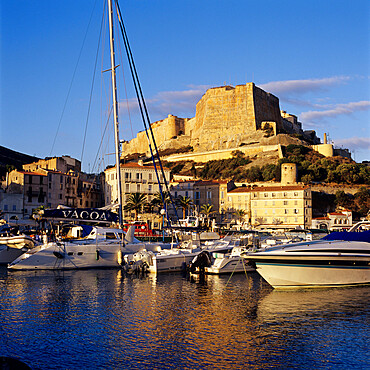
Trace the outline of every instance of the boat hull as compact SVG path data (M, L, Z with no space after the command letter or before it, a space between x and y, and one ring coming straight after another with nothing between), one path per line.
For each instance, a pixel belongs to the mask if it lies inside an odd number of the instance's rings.
M334 263L322 265L318 264L312 265L300 263L290 264L255 261L257 271L269 284L275 288L314 287L337 286L347 285L370 284L370 270L369 266L350 266L336 265Z
M75 269L98 268L120 268L121 251L119 245L114 245L97 248L94 246L69 245L62 249L49 244L44 247L43 249L35 251L36 253L29 252L20 257L7 267L12 270L60 270Z
M153 263L148 267L148 271L152 273L173 272L185 271L186 267L193 259L199 252L195 253L189 253L185 254L181 253L175 255L165 256L157 256L153 257Z
M248 265L247 261L240 257L229 258L225 257L225 258L215 260L213 264L209 267L205 267L205 274L224 274L237 273L241 273L249 271L255 271L255 269Z
M19 257L25 252L29 249L27 248L21 249L17 248L2 246L0 248L0 265L6 265L12 262Z

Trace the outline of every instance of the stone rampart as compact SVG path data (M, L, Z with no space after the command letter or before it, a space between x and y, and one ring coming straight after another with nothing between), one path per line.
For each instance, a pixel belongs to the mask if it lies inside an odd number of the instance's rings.
M193 147L194 153L230 149L236 149L244 145L248 145L256 142L256 137L262 138L264 136L259 133L267 121L273 130L272 134L276 135L283 129L289 133L296 133L302 131L295 116L284 113L284 124L279 105L279 99L273 95L262 90L253 83L243 85L212 88L206 91L196 106L196 117L189 119L180 118L170 115L165 119L155 122L151 125L158 148L178 148L184 145ZM148 153L148 140L145 133L140 132L137 137L122 145L123 156L134 153Z
M275 151L277 152L279 158L283 158L282 147L279 144L275 145L267 145L259 146L261 145L254 146L242 147L229 149L225 149L213 151L199 152L195 153L177 154L164 157L162 159L169 162L184 161L193 161L196 163L203 163L208 161L215 160L227 159L232 158L232 152L236 150L243 152L247 156L252 157L261 153Z

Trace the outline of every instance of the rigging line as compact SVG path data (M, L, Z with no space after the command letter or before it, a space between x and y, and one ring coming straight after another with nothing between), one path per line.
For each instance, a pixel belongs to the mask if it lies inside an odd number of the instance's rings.
M149 115L148 113L137 73L127 35L122 19L121 11L117 0L115 0L116 8L122 35L125 44L127 56L128 58L131 72L134 82L135 89L137 96L147 136L148 136L146 123L142 110L140 98L145 110L147 121L148 121L149 129L156 152L156 154L164 181L165 186L170 198L177 220L179 220L176 208L174 204L172 196L170 192L164 172L161 160L160 159L158 150L150 123ZM160 183L154 158L151 146L150 140L148 139L149 144L149 148L153 159L153 163L157 177L164 207L166 214L167 220L170 222L166 205L164 200L161 183ZM136 82L136 80L138 85L140 93L140 97L138 96L138 92Z
M98 155L102 145L104 138L108 125L111 115L113 107L113 105L111 108L108 116L107 119L103 134L101 139L100 142L97 152L92 168L93 170L95 167L95 163L96 165Z
M97 65L99 53L100 43L102 34L102 30L104 15L103 13L101 24L99 35L98 46L97 48L95 60L93 77L91 87L89 101L87 117L85 127L81 156L81 162L82 164L87 133L87 130L90 113L91 107L92 97L95 80Z
M127 89L125 75L123 67L123 59L122 52L121 43L117 43L119 54L119 60L120 58L122 68L121 69L122 77L125 93L128 116L128 120L130 125L131 134L131 137L134 137L133 128L131 117L131 114L129 105Z
M138 92L137 83L139 83L135 77L132 66L133 62L128 52L127 39L124 34L122 30L122 24L120 18L119 20L122 34L125 45L127 55L134 84L140 110L145 129L145 132L148 140L148 144L152 159L153 159L153 163L156 176L158 182L159 190L162 200L164 209L166 213L166 217L170 225L170 220L169 218L165 201L162 187L158 173L157 167L155 162L150 138L149 137L147 125L143 111L142 102ZM164 182L166 179L163 172Z
M68 91L67 95L58 124L57 130L54 138L51 150L49 156L52 156L52 153L54 149L55 142L59 132L60 127L64 114L67 104L72 87L79 63L86 40L88 32L89 29L96 4L97 0L96 0L93 7L85 34L79 54L77 60L75 68L73 73L71 82Z

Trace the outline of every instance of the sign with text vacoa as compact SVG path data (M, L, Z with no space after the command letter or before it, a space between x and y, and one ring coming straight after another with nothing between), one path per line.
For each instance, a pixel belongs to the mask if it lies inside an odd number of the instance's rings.
M69 209L48 209L44 210L43 217L46 218L54 218L68 220L92 221L95 222L118 222L118 215L110 211L90 208L71 208Z

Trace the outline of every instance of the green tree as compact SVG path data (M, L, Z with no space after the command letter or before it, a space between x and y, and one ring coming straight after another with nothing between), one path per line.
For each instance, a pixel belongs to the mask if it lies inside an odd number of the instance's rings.
M177 205L181 208L182 208L183 216L184 219L186 216L186 211L187 211L193 208L193 203L192 199L186 196L182 196L180 195L176 200Z
M171 201L170 195L169 192L165 191L162 192L163 196L163 200L162 197L162 196L160 192L157 192L154 196L151 202L153 208L158 208L158 210L163 208L167 208L167 206ZM164 204L163 202L164 199Z
M370 189L366 187L361 187L358 192L357 191L354 195L354 204L356 208L356 211L359 213L360 217L366 217L370 209Z
M213 210L213 205L207 204L203 204L201 207L200 212L205 216L206 220L207 227L209 228L209 216L214 213L216 212L214 211Z
M351 195L345 193L344 191L340 190L335 193L335 202L336 206L340 206L346 208L348 208L351 204Z
M147 202L147 198L145 194L141 193L133 193L131 194L130 194L124 207L125 212L126 211L134 211L135 215L135 220L139 219L138 218L138 214L142 212L144 207L145 206Z
M239 209L235 211L234 214L237 218L240 223L242 223L245 219L245 215L246 217L247 213L246 211L242 209Z

